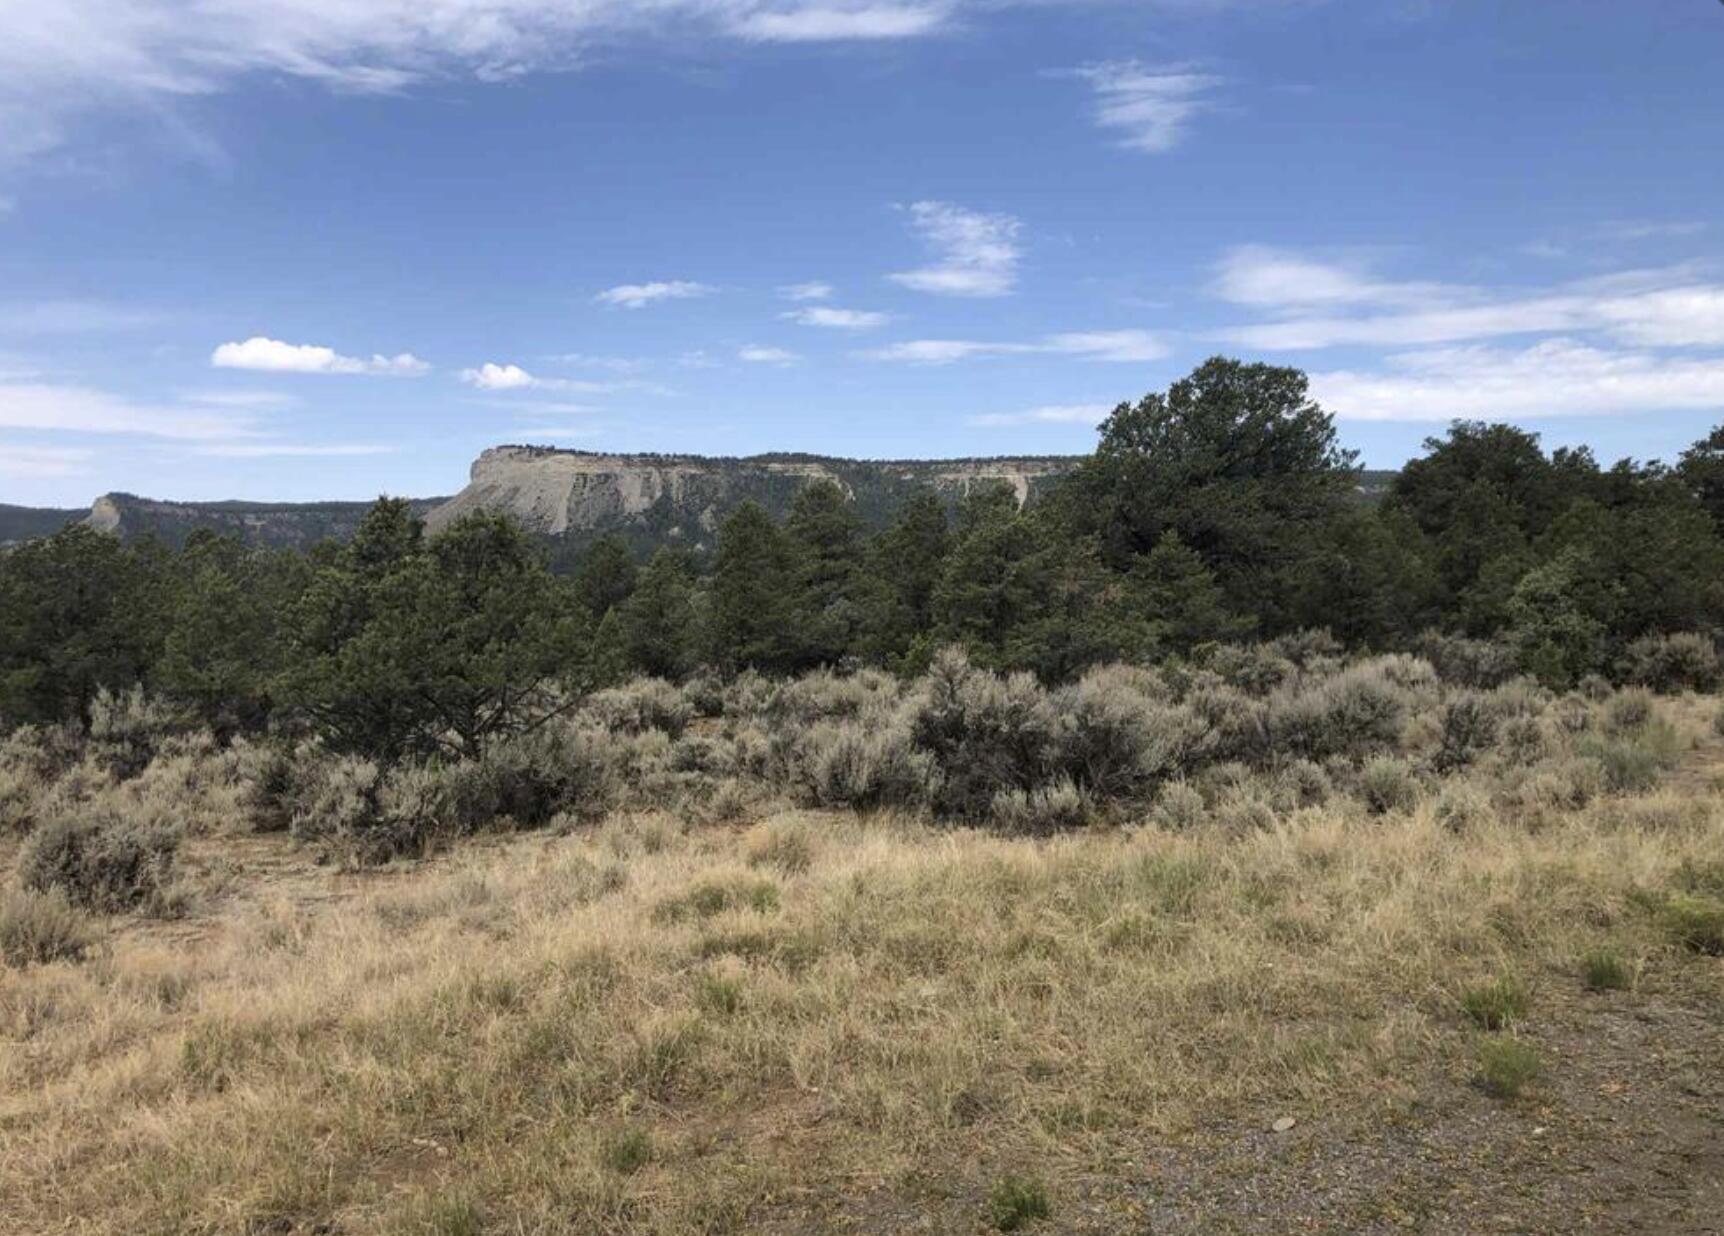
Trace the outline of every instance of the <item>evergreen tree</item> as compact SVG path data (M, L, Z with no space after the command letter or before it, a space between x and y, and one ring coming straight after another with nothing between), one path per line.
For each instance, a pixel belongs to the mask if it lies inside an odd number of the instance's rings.
M587 549L574 576L573 589L575 598L595 623L626 600L636 586L637 570L633 556L626 545L619 537L608 535L597 540Z
M785 672L799 663L801 641L795 625L797 586L794 555L787 537L758 504L751 501L741 504L722 524L712 584L706 643L714 663L728 669L752 668L764 672Z

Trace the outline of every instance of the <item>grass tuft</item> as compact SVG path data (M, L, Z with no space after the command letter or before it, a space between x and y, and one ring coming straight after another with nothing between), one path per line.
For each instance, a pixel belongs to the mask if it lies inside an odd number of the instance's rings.
M62 891L55 886L44 893L25 888L12 890L0 897L0 959L10 966L21 966L82 958L93 940L93 933L86 917L70 903Z
M1014 1175L1008 1175L997 1182L990 1191L988 1209L990 1222L995 1229L1004 1232L1017 1231L1036 1221L1047 1219L1052 1212L1047 1187L1038 1179Z
M1627 990L1633 985L1633 969L1619 954L1607 949L1599 949L1588 953L1582 958L1581 967L1586 987L1591 991Z
M1511 1099L1518 1097L1542 1073L1543 1065L1540 1053L1530 1044L1510 1036L1492 1036L1482 1040L1478 1047L1479 1081L1486 1092L1498 1098Z
M606 1168L619 1175L633 1175L651 1162L655 1154L652 1136L648 1130L638 1127L631 1127L615 1133L604 1140L601 1149L601 1160Z
M1525 1017L1529 1003L1528 994L1523 984L1514 976L1503 976L1485 983L1475 985L1464 990L1460 1000L1462 1011L1483 1030L1495 1031L1504 1029Z

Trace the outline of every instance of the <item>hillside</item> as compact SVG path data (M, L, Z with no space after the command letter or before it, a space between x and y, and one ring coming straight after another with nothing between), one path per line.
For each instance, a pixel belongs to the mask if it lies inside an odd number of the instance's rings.
M1040 456L927 460L871 461L788 453L731 458L688 455L612 454L507 444L484 451L471 467L469 483L454 496L412 500L433 532L474 509L501 510L517 516L529 530L555 541L559 557L577 553L598 536L614 532L642 555L667 542L703 548L724 516L747 500L758 502L777 519L785 514L799 489L816 479L832 480L854 500L867 527L880 528L909 493L924 486L955 502L982 484L1009 484L1023 503L1037 498L1081 459L1077 456ZM47 535L81 518L94 527L128 539L151 535L176 546L198 528L239 536L256 545L304 548L326 538L347 539L371 503L367 501L283 502L181 502L113 492L96 499L89 511L0 505L0 545ZM1397 473L1367 470L1360 475L1359 493L1364 502L1380 499Z

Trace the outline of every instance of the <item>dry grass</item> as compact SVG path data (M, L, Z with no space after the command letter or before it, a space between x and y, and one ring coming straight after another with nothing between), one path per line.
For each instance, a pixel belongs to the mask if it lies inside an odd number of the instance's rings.
M1583 988L1577 957L1635 957L1636 985L1719 1007L1719 969L1702 946L1724 839L1708 702L1688 699L1663 710L1678 730L1708 744L1649 793L1541 799L1530 812L1473 811L1457 826L1449 795L1270 809L1249 829L1194 802L1179 832L1152 826L1032 839L929 826L909 816L783 810L744 828L694 825L665 813L617 814L597 828L469 842L438 859L358 875L315 866L287 837L192 837L184 866L207 884L182 922L114 919L89 958L0 971L0 1210L7 1232L160 1233L742 1232L886 1189L907 1198L961 1198L982 1225L999 1180L1034 1179L1057 1224L1070 1208L1061 1181L1231 1114L1376 1106L1437 1068L1500 1086L1462 994L1520 975L1530 996L1497 1023L1533 1021L1550 987Z

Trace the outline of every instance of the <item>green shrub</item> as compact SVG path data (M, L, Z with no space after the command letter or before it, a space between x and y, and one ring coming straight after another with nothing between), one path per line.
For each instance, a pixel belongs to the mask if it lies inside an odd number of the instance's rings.
M1018 1231L1033 1222L1050 1218L1051 1205L1045 1184L1035 1178L1009 1175L997 1181L990 1191L988 1205L989 1220L994 1228L1003 1232Z
M1528 994L1523 984L1513 976L1505 976L1468 988L1462 992L1460 1002L1463 1012L1482 1029L1494 1031L1507 1028L1525 1016L1529 1003Z
M1581 960L1582 975L1587 988L1592 991L1625 990L1632 986L1633 978L1631 967L1616 953L1607 949L1599 949L1587 953Z
M1713 956L1724 956L1724 899L1697 894L1679 893L1668 897L1661 915L1666 930L1679 945L1692 951Z
M72 903L97 911L118 912L142 906L163 913L172 907L171 884L180 837L178 830L158 821L131 819L109 808L95 807L80 815L63 814L37 829L27 841L19 861L20 880L28 888L45 893L58 888Z
M1705 693L1715 691L1724 681L1724 668L1712 638L1698 634L1682 633L1671 635L1649 635L1633 641L1624 652L1622 670L1625 681L1662 694L1669 694L1688 690Z
M1483 1039L1478 1046L1479 1078L1481 1086L1489 1093L1499 1098L1512 1099L1519 1096L1542 1073L1543 1061L1537 1049L1530 1044L1509 1036L1492 1036Z
M778 887L770 880L734 878L727 880L710 880L694 885L682 894L661 901L655 910L655 917L661 921L674 922L691 917L707 919L729 910L748 910L758 913L770 913L780 905Z
M653 1140L649 1131L638 1127L631 1127L612 1134L603 1141L601 1148L602 1161L609 1170L619 1175L632 1175L648 1165L654 1156Z
M42 893L28 888L12 889L0 895L0 959L9 965L20 966L81 958L94 940L93 933L85 916L70 904L63 890L56 887Z

